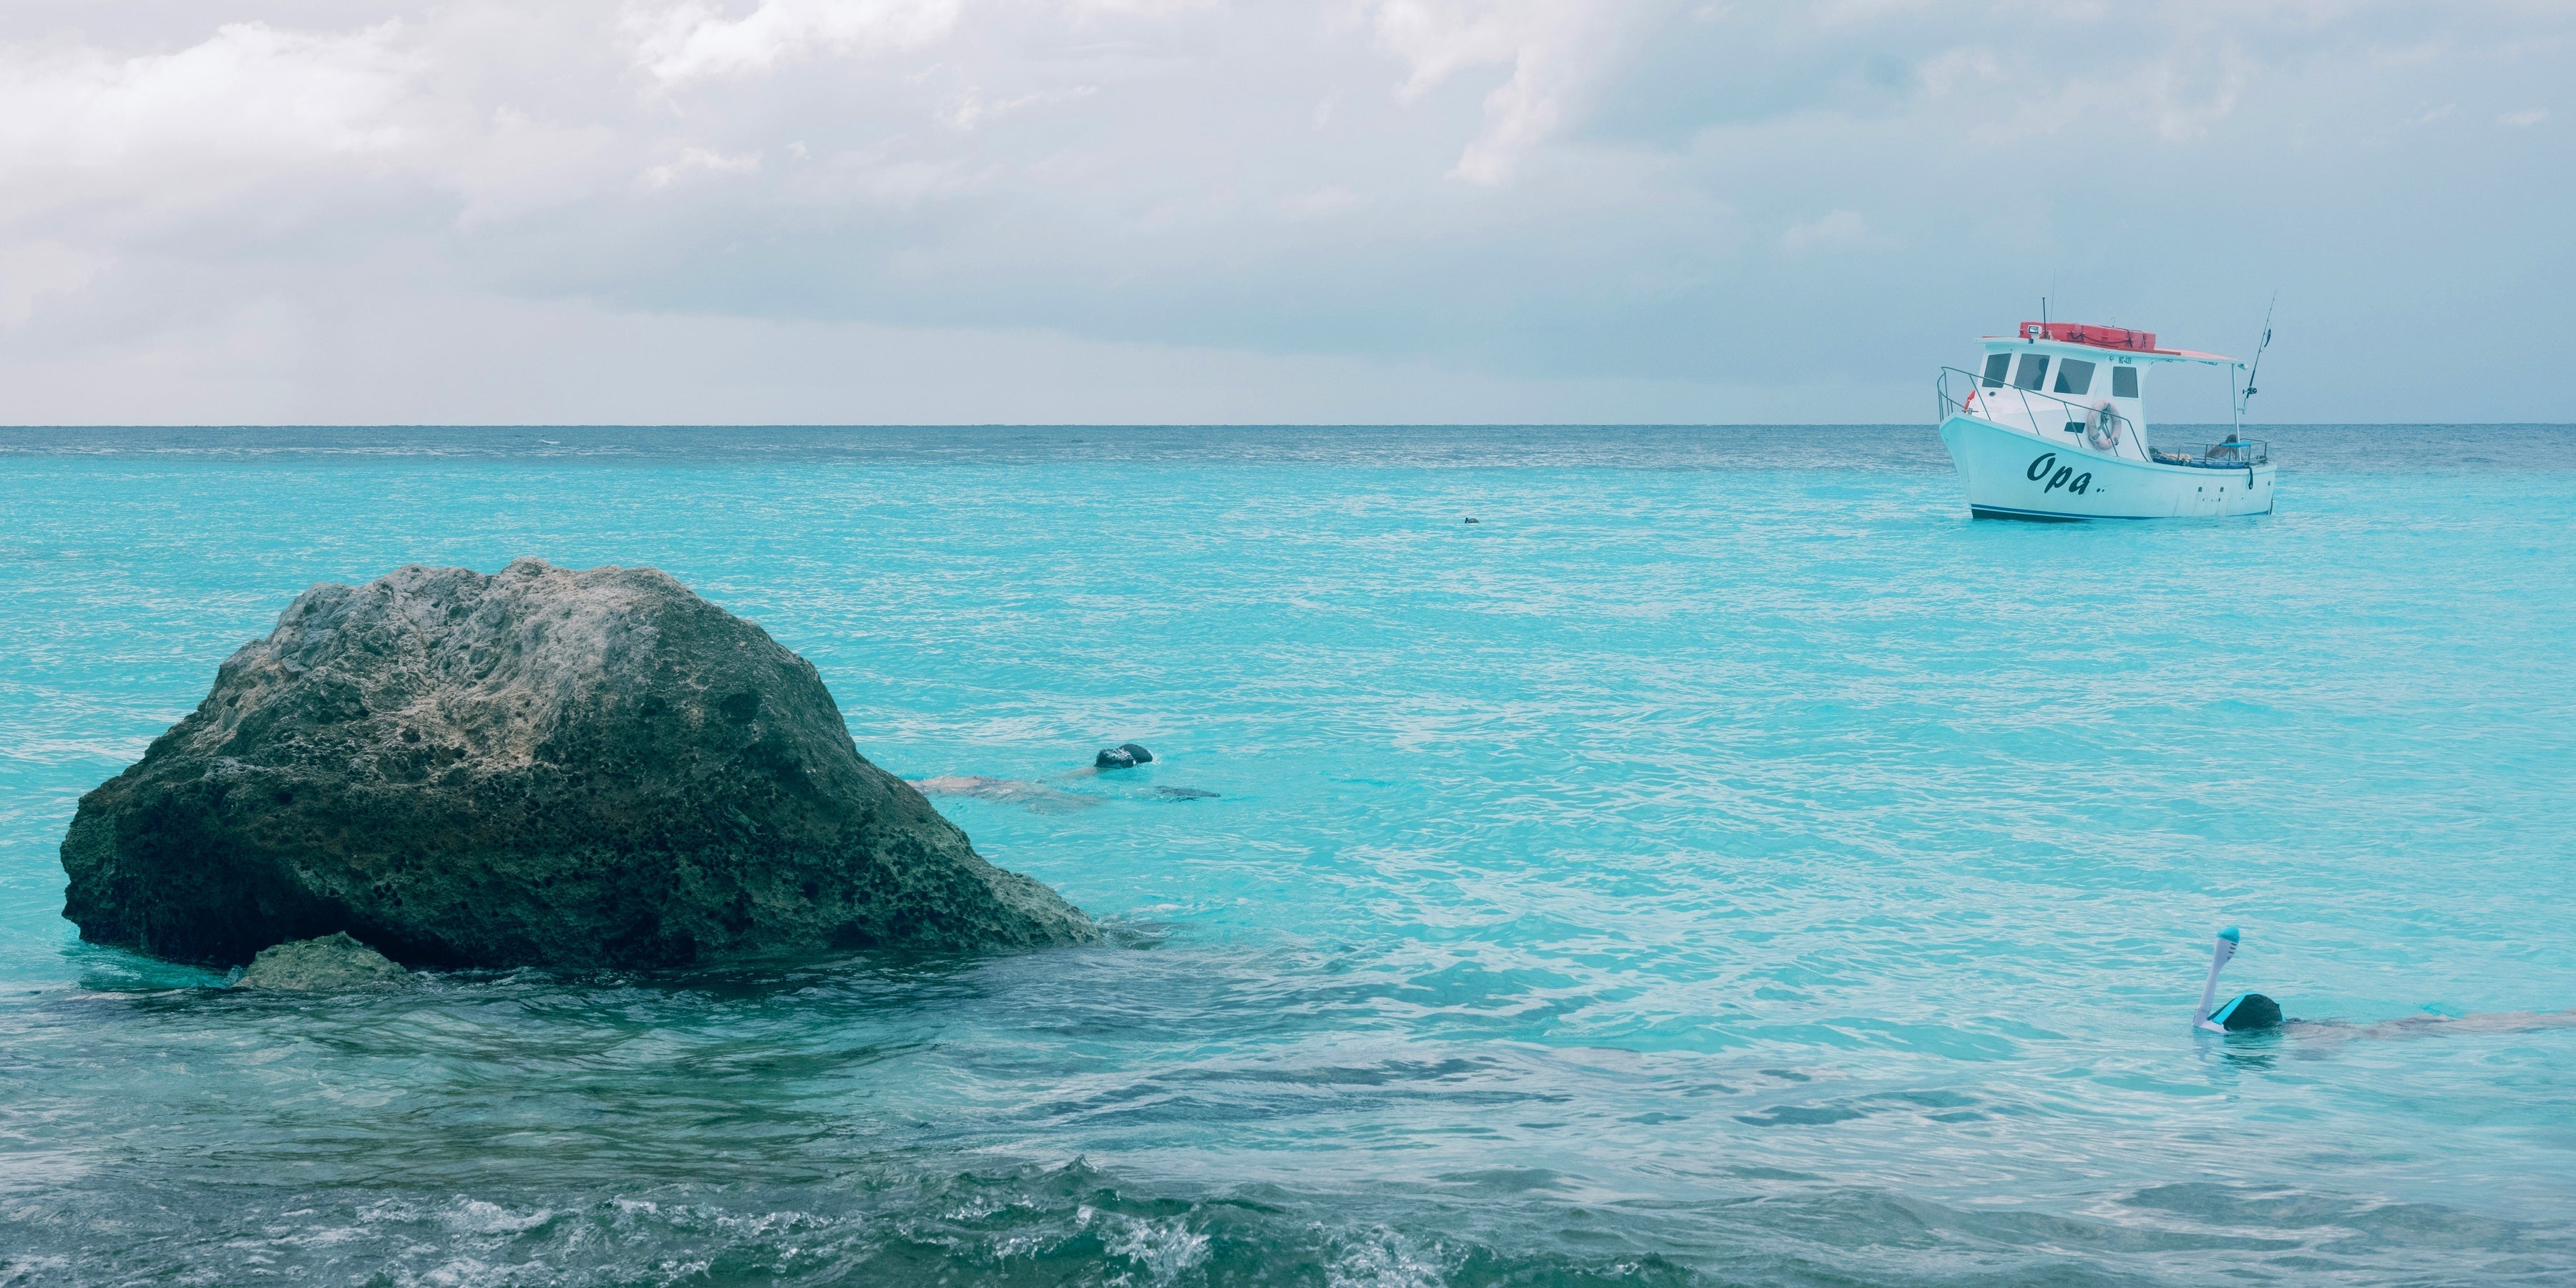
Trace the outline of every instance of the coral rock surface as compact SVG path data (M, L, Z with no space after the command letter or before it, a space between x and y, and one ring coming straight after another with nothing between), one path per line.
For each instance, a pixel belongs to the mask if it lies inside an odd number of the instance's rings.
M69 879L65 913L88 939L185 961L237 965L271 945L347 931L404 963L455 966L660 966L728 956L875 947L975 952L1089 940L1097 933L1084 915L1035 880L994 867L912 787L862 758L816 669L762 632L652 569L565 570L524 559L491 577L467 569L407 567L362 586L319 584L293 601L272 633L227 659L203 704L153 743L141 761L84 796L60 852Z

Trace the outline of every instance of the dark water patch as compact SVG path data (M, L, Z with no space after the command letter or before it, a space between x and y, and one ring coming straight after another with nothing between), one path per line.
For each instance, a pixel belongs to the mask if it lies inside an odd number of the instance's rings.
M357 1181L310 1188L290 1174L251 1178L201 1193L157 1193L85 1180L67 1187L60 1208L0 1208L0 1220L23 1241L0 1262L0 1284L234 1281L245 1271L261 1280L420 1285L816 1285L873 1282L1179 1285L1749 1285L2150 1284L2193 1280L2223 1265L2264 1278L2353 1270L2350 1229L2384 1211L2354 1200L2312 1199L2314 1222L2220 1226L2209 1209L2183 1220L2064 1216L2020 1209L1958 1208L1882 1191L1828 1188L1689 1203L1618 1198L1546 1169L1501 1168L1439 1176L1435 1195L1406 1198L1369 1185L1328 1191L1259 1183L1196 1193L1136 1183L1079 1161L923 1174L887 1159L855 1159L839 1171L788 1188L753 1180L661 1181L583 1193L534 1193L505 1184L439 1194ZM2411 1212L2417 1231L2459 1238L2460 1254L2419 1264L2419 1282L2524 1282L2563 1251L2563 1231L2472 1221L2440 1209Z

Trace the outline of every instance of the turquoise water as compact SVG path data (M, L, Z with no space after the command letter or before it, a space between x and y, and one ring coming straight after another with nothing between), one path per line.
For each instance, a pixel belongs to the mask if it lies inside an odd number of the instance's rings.
M2576 1030L2340 1042L2196 1038L2185 1030L2215 926L2246 928L2230 983L2271 993L2295 1016L2349 1020L2576 1007L2576 429L2279 429L2280 513L2227 523L1973 524L1928 427L1814 430L0 431L0 1283L627 1284L1762 1284L2567 1283L2576 1269ZM447 974L418 992L303 999L214 992L219 977L77 942L54 850L77 801L201 698L218 662L307 586L420 562L496 569L518 556L662 567L815 662L868 757L900 773L1043 779L1098 803L1062 813L942 798L987 856L1049 882L1114 928L1110 945L980 961L867 959L657 975ZM1133 775L1054 779L1127 738L1163 757Z

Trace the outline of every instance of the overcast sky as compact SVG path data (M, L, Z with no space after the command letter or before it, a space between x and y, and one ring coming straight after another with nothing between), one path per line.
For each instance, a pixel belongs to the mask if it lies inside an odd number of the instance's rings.
M1842 0L1804 5L1567 0L10 0L0 7L0 423L1929 421L1933 372L2035 313L2153 329L2170 345L2246 351L2275 289L2281 303L2256 415L2281 422L2571 420L2576 3L2200 0L2045 3ZM2151 419L2224 415L2219 378L2195 372L2150 390Z

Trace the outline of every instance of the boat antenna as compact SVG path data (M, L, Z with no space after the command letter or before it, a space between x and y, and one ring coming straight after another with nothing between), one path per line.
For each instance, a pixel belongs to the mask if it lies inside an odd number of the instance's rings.
M2274 310L2277 304L2277 290L2268 305L2262 334L2243 389L2238 401L2238 415L2240 419L2250 403L2250 399L2257 393L2256 380L2263 351L2267 349L2273 334L2272 323Z

